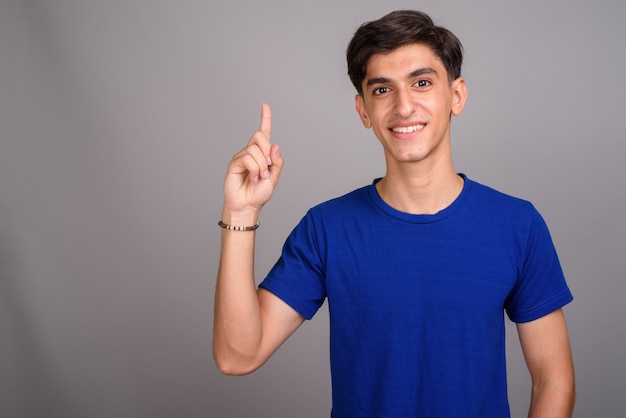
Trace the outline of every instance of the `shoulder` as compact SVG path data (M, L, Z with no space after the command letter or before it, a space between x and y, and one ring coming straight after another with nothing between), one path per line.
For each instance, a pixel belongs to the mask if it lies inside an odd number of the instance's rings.
M374 185L367 185L351 191L345 194L320 203L310 208L303 217L299 225L300 228L306 228L317 233L327 230L343 229L356 227L362 222L376 216L376 210L371 195Z
M507 231L522 240L526 239L535 231L547 231L547 226L542 216L533 204L528 200L508 194L485 185L471 181L471 192L465 207L465 213L469 218L465 219L483 228L497 230L502 232Z
M470 202L476 208L486 212L492 215L499 213L508 217L514 217L518 216L527 217L533 217L538 215L537 210L531 202L525 199L508 194L472 180L466 179L471 185L471 197Z
M318 215L338 214L344 212L349 212L357 210L361 210L366 207L371 203L371 190L374 184L370 184L351 191L345 194L328 200L318 204L310 209L309 212Z

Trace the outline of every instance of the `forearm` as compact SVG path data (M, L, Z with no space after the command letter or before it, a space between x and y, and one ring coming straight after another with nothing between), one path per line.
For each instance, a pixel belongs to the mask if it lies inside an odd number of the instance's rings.
M565 319L562 309L559 309L533 321L517 324L521 344L532 381L532 388L531 403L528 416L532 418L568 418L572 415L575 399L575 378L573 361Z
M531 403L528 416L530 418L570 418L573 412L575 400L575 387L573 375L571 378L565 378L558 381L548 382L544 382L533 384L531 399Z
M217 366L226 374L239 374L247 372L247 364L253 362L261 341L261 323L259 303L254 278L254 253L255 231L236 231L222 230L222 248L215 295L214 329L213 334L213 351ZM257 221L251 217L234 219L229 216L223 216L224 222L235 225L252 225Z

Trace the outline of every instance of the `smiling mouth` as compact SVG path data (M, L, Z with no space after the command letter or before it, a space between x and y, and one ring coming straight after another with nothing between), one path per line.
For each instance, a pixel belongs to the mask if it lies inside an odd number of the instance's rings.
M391 128L391 131L397 133L403 133L401 134L412 133L418 131L422 129L427 125L424 124L418 124L414 125L401 127L397 127Z

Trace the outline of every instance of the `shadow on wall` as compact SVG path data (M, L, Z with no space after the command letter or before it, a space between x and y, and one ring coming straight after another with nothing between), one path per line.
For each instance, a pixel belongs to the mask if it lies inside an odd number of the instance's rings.
M19 244L16 238L8 228L7 217L0 211L1 220L0 239L0 371L0 400L1 410L17 417L62 417L71 416L63 404L63 396L58 390L61 386L55 382L53 369L46 359L45 346L38 337L36 318L32 316L36 311L29 305L26 292L22 292L22 287L28 287L30 281L25 272L22 261L18 256Z

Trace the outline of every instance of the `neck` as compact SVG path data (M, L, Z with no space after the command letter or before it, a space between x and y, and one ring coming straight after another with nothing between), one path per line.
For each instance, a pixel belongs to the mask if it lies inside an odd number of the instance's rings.
M378 193L385 202L395 209L406 213L417 214L434 214L448 207L458 197L462 190L464 181L456 172L451 162L450 163L427 168L417 167L413 164L408 164L404 166L388 165L386 175L376 186Z

